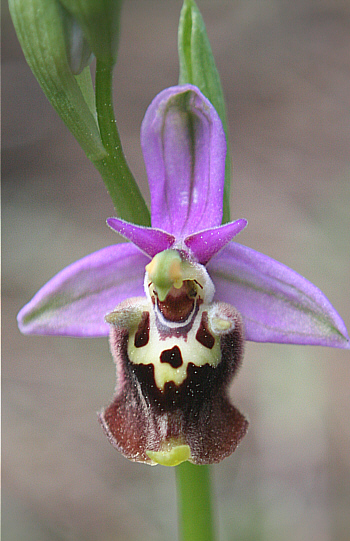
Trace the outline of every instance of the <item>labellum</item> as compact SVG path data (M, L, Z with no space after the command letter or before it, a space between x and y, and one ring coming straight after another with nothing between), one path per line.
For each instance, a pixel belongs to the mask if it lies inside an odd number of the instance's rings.
M214 286L204 266L189 260L187 254L173 249L158 253L146 267L145 282L146 297L132 298L122 302L105 319L111 325L110 336L110 345L117 369L117 385L112 404L100 414L100 421L111 443L128 458L135 461L173 466L185 460L198 464L217 463L233 452L247 431L248 423L228 399L228 387L241 362L243 351L243 330L241 315L230 304L213 302Z

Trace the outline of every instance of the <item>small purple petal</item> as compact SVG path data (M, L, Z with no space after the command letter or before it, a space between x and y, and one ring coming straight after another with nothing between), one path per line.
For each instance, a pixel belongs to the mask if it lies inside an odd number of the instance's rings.
M240 219L215 228L207 229L190 236L185 239L185 244L192 252L198 262L205 265L216 254L225 246L239 233L246 227L247 223L246 219Z
M154 229L136 225L114 217L107 219L107 224L114 230L137 246L141 251L153 258L158 253L171 247L175 241L175 237L159 229Z
M143 285L145 266L149 262L149 258L143 255L134 245L124 243L107 247L89 255L65 268L40 289L30 302L22 308L18 315L18 324L21 331L26 334L64 335L80 337L88 337L107 336L109 332L109 326L104 320L104 316L111 311L123 300L129 297L140 296L144 295Z
M209 262L207 268L216 288L215 299L225 301L234 305L242 315L244 320L246 339L259 342L271 342L316 345L344 348L350 348L349 338L343 321L328 300L320 290L300 275L284 265L266 256L251 249L233 242L227 246Z
M211 104L194 85L184 85L166 89L155 98L147 110L141 129L141 142L151 193L152 226L167 231L180 239L202 230L220 225L222 217L223 191L225 170L226 141L220 118Z

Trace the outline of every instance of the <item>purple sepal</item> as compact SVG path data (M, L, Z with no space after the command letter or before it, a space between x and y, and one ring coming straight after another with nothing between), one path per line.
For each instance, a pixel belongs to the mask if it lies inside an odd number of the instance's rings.
M41 288L29 303L22 308L18 315L18 326L22 333L29 334L62 335L81 337L88 337L109 336L109 326L104 320L104 316L111 311L123 300L131 296L140 296L144 295L143 285L145 266L149 262L149 258L141 253L135 245L123 243L107 247L81 259L62 270L45 285Z
M116 231L125 238L129 240L143 252L153 258L158 253L171 247L175 241L175 237L159 229L154 229L136 225L117 218L112 217L107 219L107 223L110 228Z
M258 342L269 342L326 346L344 348L350 348L349 338L343 321L328 300L320 290L299 274L282 264L254 250L233 242L228 245L208 263L207 268L216 288L215 299L225 301L235 306L243 316L246 339Z
M221 121L213 106L201 93L198 88L191 85L170 87L158 94L147 110L141 129L141 142L149 183L151 196L152 226L167 231L180 240L196 232L221 225L225 169L226 141Z
M228 223L222 226L205 230L194 234L185 239L185 244L191 251L194 256L198 261L200 263L204 265L225 246L239 233L247 226L247 220L243 219L239 219L234 222Z

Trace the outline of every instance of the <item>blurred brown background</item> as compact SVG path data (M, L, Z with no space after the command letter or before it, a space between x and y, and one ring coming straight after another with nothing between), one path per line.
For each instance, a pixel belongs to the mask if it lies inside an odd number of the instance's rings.
M177 540L174 471L160 466L152 468L128 462L111 447L98 424L95 413L113 397L114 368L106 340L20 336L14 319L20 307L57 271L86 254L120 240L104 223L114 211L101 179L43 95L24 60L5 7L3 15L3 244L4 252L3 275L3 429L3 541L173 541ZM247 217L250 225L238 240L289 265L321 287L350 327L349 285L350 281L350 1L332 0L199 1L221 76L226 98L233 156L232 218ZM221 537L224 541L347 541L350 537L350 352L321 348L248 343L243 366L231 389L234 402L250 419L251 430L235 454L213 469ZM139 142L140 124L148 104L161 89L177 83L178 69L176 38L181 0L125 0L119 58L115 75L115 110L129 164L148 199L147 184Z

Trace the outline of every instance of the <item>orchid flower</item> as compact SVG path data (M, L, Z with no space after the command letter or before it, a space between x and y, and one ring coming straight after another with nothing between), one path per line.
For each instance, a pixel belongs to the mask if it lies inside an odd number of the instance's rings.
M244 340L349 348L349 338L343 321L320 290L304 278L284 265L232 240L248 223L243 219L221 225L225 166L226 142L220 118L209 101L193 85L182 85L163 90L149 106L142 124L141 143L150 186L152 227L145 227L114 218L107 219L108 225L129 241L104 248L70 265L49 281L19 313L18 322L22 333L93 337L110 335L110 347L117 366L117 385L112 404L100 414L100 421L111 443L128 458L145 463L175 465L185 460L198 464L218 462L232 453L245 434L248 424L244 417L229 401L227 389L241 362Z

